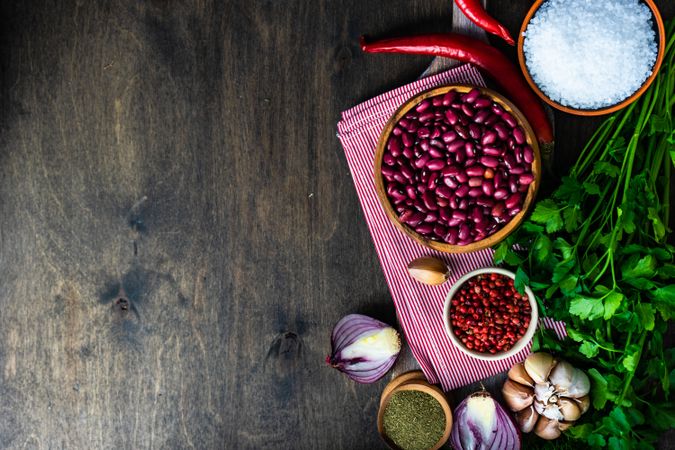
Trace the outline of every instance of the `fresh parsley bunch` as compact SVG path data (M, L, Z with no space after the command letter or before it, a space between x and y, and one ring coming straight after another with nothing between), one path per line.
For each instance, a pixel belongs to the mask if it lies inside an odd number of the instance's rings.
M672 117L675 98L675 20L668 25L668 41L662 69L652 85L638 101L607 119L587 144L575 165L552 196L538 203L530 218L513 235L496 247L495 261L517 268L516 286L529 285L537 295L542 314L567 323L568 340L558 341L542 331L534 346L558 352L574 364L585 367L592 382L592 409L567 433L594 448L607 446L611 449L650 449L663 431L675 426L675 411L671 396L671 384L675 383L675 349L663 347L675 309L675 247L669 244L670 176L675 160L675 122ZM526 250L513 249L516 243Z

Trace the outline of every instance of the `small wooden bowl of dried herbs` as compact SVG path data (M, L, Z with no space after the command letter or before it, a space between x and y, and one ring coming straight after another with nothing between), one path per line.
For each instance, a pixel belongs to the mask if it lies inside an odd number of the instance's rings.
M379 432L383 439L392 449L401 450L437 450L449 439L452 427L452 415L450 407L443 393L439 388L428 383L420 371L415 371L404 374L396 378L385 387L381 399L377 423Z

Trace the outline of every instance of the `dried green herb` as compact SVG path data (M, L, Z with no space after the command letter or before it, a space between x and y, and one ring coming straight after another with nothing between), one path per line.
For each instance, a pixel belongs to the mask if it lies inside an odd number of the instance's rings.
M383 416L383 427L385 435L397 446L403 450L427 450L433 447L442 436L446 425L445 414L439 402L430 395L419 391L401 391L393 394L390 399Z

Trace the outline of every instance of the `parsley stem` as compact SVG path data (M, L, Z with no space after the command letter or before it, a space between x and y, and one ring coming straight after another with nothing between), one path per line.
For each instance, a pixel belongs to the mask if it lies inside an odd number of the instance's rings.
M647 331L643 331L638 346L637 355L635 359L635 367L628 374L624 382L623 388L617 402L616 401L617 405L622 405L624 398L627 393L631 383L634 376L641 357L644 344L647 335Z

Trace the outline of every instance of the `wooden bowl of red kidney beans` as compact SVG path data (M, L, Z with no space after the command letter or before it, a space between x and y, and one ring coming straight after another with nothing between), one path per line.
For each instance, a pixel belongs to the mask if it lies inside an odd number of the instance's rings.
M490 267L469 272L458 280L447 295L444 310L444 320L446 332L454 345L469 356L484 360L500 360L511 356L522 350L531 340L536 330L538 319L538 310L534 295L529 287L525 286L523 295L514 288L515 274L505 269Z
M435 250L452 253L475 251L495 245L508 236L522 221L528 209L533 203L540 182L541 166L539 147L533 131L522 113L510 102L499 94L489 89L463 85L453 85L431 89L412 98L399 108L386 125L380 137L375 158L375 182L378 196L388 216L401 230L421 244Z

